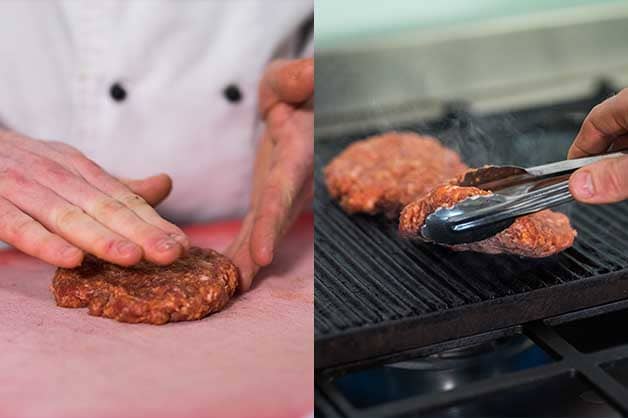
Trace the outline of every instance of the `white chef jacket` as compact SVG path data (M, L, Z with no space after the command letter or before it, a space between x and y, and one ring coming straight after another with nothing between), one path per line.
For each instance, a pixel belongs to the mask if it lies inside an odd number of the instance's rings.
M0 125L35 138L59 140L75 146L116 176L139 178L162 172L168 173L174 180L173 193L158 209L168 218L182 223L236 216L244 212L248 204L255 145L262 130L257 110L257 87L266 65L275 58L311 56L313 47L312 38L313 0L61 0L55 1L1 0L0 8Z

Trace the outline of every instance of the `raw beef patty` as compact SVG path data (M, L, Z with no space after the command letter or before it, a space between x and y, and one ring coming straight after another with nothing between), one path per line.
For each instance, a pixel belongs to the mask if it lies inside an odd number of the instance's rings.
M192 247L187 254L168 266L158 266L144 261L132 267L123 267L103 261L91 256L86 257L81 266L71 269L59 268L53 278L52 291L58 306L73 308L87 307L90 315L108 317L122 322L160 324L172 321L195 320L222 309L227 303L237 288L239 272L236 266L226 257L213 250Z
M467 168L456 152L443 146L437 139L408 132L391 132L352 143L326 166L324 170L326 184L331 196L338 200L343 209L349 213L363 212L368 214L385 213L391 217L397 216L402 207L428 193L431 189L464 172Z

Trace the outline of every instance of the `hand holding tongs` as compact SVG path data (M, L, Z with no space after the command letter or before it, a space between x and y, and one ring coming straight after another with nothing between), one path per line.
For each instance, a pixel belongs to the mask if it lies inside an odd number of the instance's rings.
M513 166L488 166L467 173L459 184L461 186L472 186L491 191L490 195L474 196L459 202L452 207L441 207L427 217L420 233L422 238L426 240L449 245L480 241L496 234L508 227L518 217L569 202L573 199L568 187L569 177L575 170L603 159L620 157L628 154L627 150L588 157L562 161L524 169Z

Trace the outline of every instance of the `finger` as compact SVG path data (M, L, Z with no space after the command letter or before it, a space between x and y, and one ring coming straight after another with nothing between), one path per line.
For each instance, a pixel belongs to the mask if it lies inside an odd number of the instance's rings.
M81 264L83 257L83 252L60 237L46 230L43 226L7 200L0 198L0 240L4 241L27 254L59 267L72 268Z
M167 174L160 174L158 175L139 180L120 178L118 179L134 193L145 199L147 203L154 207L163 201L170 194L172 187L172 180Z
M571 176L569 186L571 192L575 199L585 203L609 203L621 201L628 198L628 157L622 157L603 160L585 167L577 171Z
M12 170L4 171L0 184L0 195L38 221L50 231L60 236L73 245L107 261L122 265L134 265L142 259L142 251L137 245L120 235L108 229L88 215L81 209L71 204L47 188L35 182Z
M256 215L255 222L251 236L251 246L250 251L252 255L252 259L261 266L265 266L271 263L274 256L275 249L279 241L284 235L311 199L313 192L313 181L311 176L305 182L298 194L294 199L289 206L285 206L280 202L273 202L265 201L260 207L259 211Z
M617 137L617 138L612 144L609 149L609 151L613 151L626 150L628 149L628 135L622 135L624 136Z
M27 142L26 149L45 159L52 156L54 161L58 162L68 170L81 176L94 186L110 196L115 197L109 191L116 192L137 205L138 195L147 202L148 209L139 204L136 211L141 218L170 234L185 248L189 248L189 240L179 228L162 218L150 205L155 206L170 193L172 186L171 180L166 173L140 180L132 180L126 179L133 187L140 188L141 193L134 193L129 186L111 176L77 149L64 143L56 141L26 141L22 138L13 138L14 146L21 146ZM50 150L55 151L52 155ZM147 196L141 194L146 192Z
M69 158L63 153L69 150L72 152L78 152L76 149L66 144L56 141L45 141L35 140L21 135L14 132L9 132L2 136L3 143L11 146L10 152L12 157L20 159L25 163L33 154L65 166ZM73 168L67 167L71 170Z
M240 273L239 290L243 292L249 290L255 275L259 269L259 267L252 258L250 250L250 240L252 227L254 219L252 211L245 219L238 235L225 252L225 255L230 258L239 269Z
M276 104L282 102L294 105L304 103L314 96L314 60L310 58L295 60L278 60L271 63L268 67L260 84L259 99L260 97L260 110L262 115L266 115Z
M240 273L239 288L240 292L247 292L251 287L254 279L260 268L261 267L253 262L250 262L243 266L245 267L240 267Z
M313 180L310 179L299 193L295 199L295 202L290 209L286 218L282 219L277 219L275 225L267 229L275 234L266 239L273 242L273 249L277 246L279 241L283 237L306 207L310 204L313 197ZM252 240L251 254L258 254L261 249L263 241Z
M82 176L92 185L104 193L117 200L137 214L144 221L155 226L168 234L184 248L189 248L190 244L189 240L183 231L175 225L165 220L140 196L134 193L126 186L108 174L99 166L94 162L81 155L74 156L74 164Z
M280 224L276 221L284 219L307 178L313 173L313 148L312 117L305 112L297 111L283 123L274 127L273 134L277 141L271 155L270 166L259 196L259 202L256 208L256 222L252 232L252 239L255 243L254 261L263 266L269 264L272 260L274 246L280 234ZM265 140L271 137L268 133Z
M313 167L307 142L292 140L279 145L271 168L260 195L258 207L256 208L255 219L252 232L252 241L256 250L253 254L254 261L261 266L268 265L272 261L274 248L281 229L281 222L286 219L290 209L306 180L311 174Z
M80 208L105 227L137 244L142 248L144 257L148 260L158 264L169 264L179 257L184 249L168 233L141 218L125 204L103 193L89 184L81 177L75 175L55 163L47 162L41 162L32 168L36 177L42 185L53 191L66 201ZM41 169L45 165L47 169Z
M254 208L258 205L263 188L264 182L272 166L274 146L273 142L269 135L265 134L258 147L255 160L251 201L251 207Z
M616 138L628 132L628 89L624 89L619 93L594 107L586 117L568 153L568 158L575 158L597 154L607 151L609 147Z
M248 242L252 228L254 219L254 212L249 212L243 221L237 236L236 237L225 250L225 254L229 257L234 254L244 245L245 241Z
M36 141L14 135L7 139L14 148L13 156L19 164L29 165L32 176L49 189L54 190L66 200L83 209L121 235L128 237L142 246L147 259L160 264L170 263L180 255L182 246L187 249L189 242L183 233L175 226L162 219L142 198L134 194L125 186L110 176L76 149L64 143ZM144 210L147 218L153 218L153 223L132 212L134 210L122 202L116 202L92 185L86 182L78 168L84 168L103 184L109 181L116 184L128 194L124 197L130 202L138 206L138 211L142 211L144 206L149 207L148 211ZM145 189L152 194L151 198L159 199L160 195L167 194L171 186L170 178L163 175L148 179ZM173 239L178 242L172 244Z

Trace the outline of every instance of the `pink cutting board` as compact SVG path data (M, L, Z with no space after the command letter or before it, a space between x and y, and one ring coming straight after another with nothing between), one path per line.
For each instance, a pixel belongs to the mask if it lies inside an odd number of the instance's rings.
M0 251L0 417L156 417L304 417L313 411L313 224L311 215L304 215L283 242L273 266L261 272L252 290L235 298L225 310L199 321L177 323L160 326L126 324L87 315L86 309L66 309L56 307L48 287L55 268L12 250ZM222 250L236 234L239 224L231 223L189 227L187 231L195 244Z

